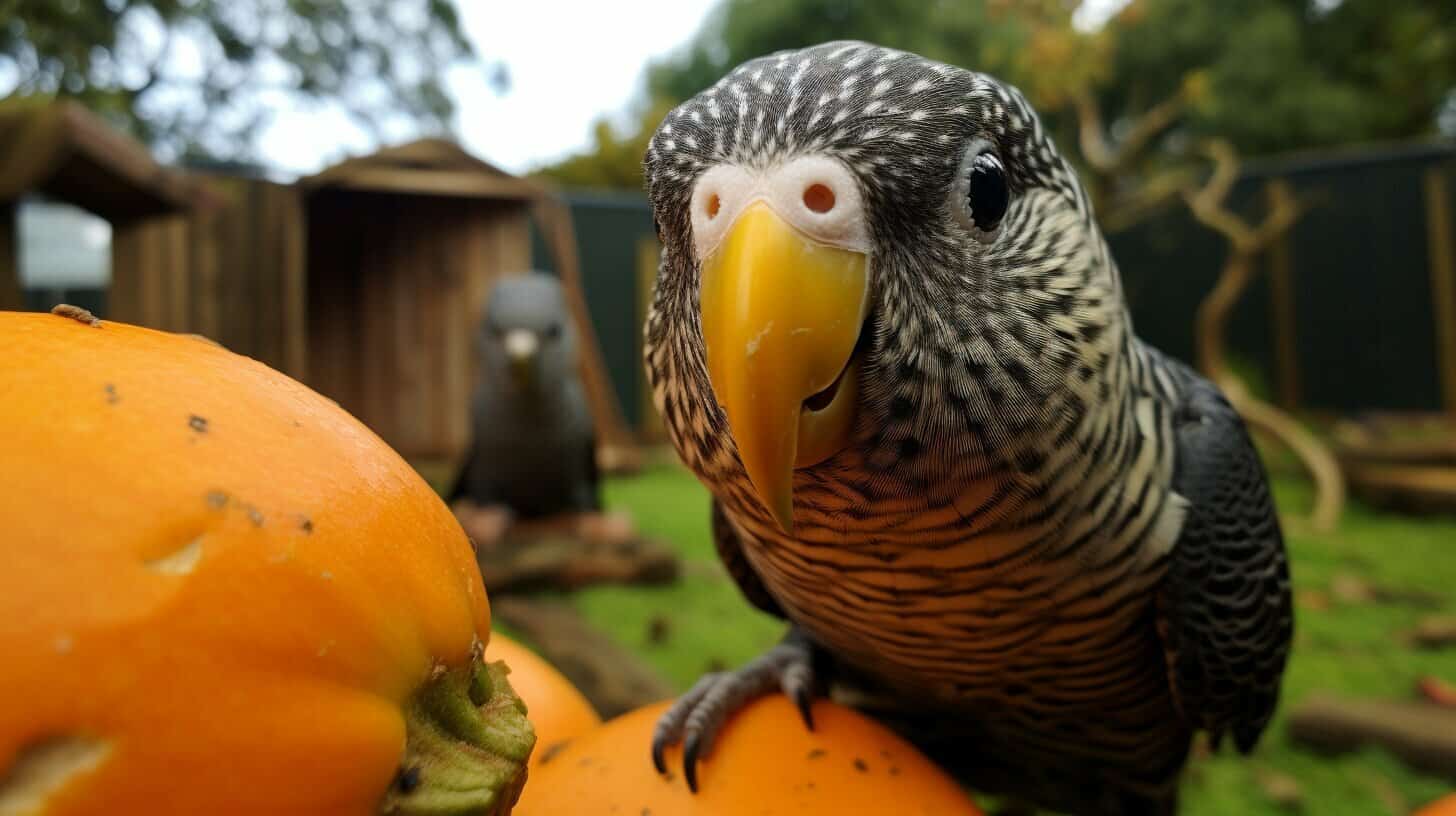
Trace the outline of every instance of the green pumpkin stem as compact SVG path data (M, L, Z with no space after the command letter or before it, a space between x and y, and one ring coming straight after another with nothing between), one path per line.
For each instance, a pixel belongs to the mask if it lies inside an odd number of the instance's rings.
M398 774L380 803L378 814L393 816L506 816L514 805L526 780L526 762L536 742L535 732L526 716L526 707L505 679L509 670L502 661L486 664L477 655L468 666L444 671L432 677L413 698L406 711L406 746Z

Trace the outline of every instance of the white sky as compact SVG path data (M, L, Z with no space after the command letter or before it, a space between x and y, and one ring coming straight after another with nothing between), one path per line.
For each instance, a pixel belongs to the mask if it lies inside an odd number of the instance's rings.
M699 29L716 0L612 0L608 2L566 0L457 0L465 30L483 58L507 64L511 79L510 91L502 97L487 87L484 75L460 70L451 76L449 84L457 102L457 132L467 150L510 171L523 172L586 146L597 118L623 110L640 93L644 69L653 58L665 55L687 42ZM264 137L262 148L269 161L287 172L309 172L341 158L340 148L357 153L369 150L369 141L340 115L302 112L279 116Z
M489 0L458 0L466 33L483 57L507 64L512 86L505 96L494 94L481 75L460 70L451 76L450 86L457 103L457 130L465 148L511 172L523 173L589 145L593 124L602 116L620 112L641 93L644 70L650 62L684 45L700 28L716 0ZM298 112L280 115L264 135L262 148L270 163L288 172L310 173L343 157L343 152L358 153L370 150L369 140L340 114ZM1084 27L1096 27L1130 0L1085 0L1076 21Z

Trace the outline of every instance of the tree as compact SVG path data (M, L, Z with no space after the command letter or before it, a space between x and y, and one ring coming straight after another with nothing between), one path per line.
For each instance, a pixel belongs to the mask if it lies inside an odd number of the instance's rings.
M1442 114L1456 122L1456 2L1424 0L1134 0L1096 32L1073 26L1077 0L883 0L723 0L697 36L680 52L657 62L646 73L646 107L666 109L707 87L735 65L755 56L833 39L863 39L997 75L1024 90L1069 158L1081 168L1110 230L1125 226L1160 206L1172 204L1192 177L1184 146L1220 137L1244 155L1434 135ZM587 173L640 189L640 161L614 149L647 138L658 121L645 116L638 128L570 160L576 175L593 162L615 165L611 171ZM1118 160L1104 165L1086 149L1100 146Z
M445 0L0 0L0 83L7 72L15 76L13 94L76 99L167 154L230 159L254 157L253 138L282 101L335 105L374 138L403 124L425 130L447 130L454 107L441 82L445 70L453 65L480 61L462 33L454 5ZM506 79L502 68L483 66L502 90Z

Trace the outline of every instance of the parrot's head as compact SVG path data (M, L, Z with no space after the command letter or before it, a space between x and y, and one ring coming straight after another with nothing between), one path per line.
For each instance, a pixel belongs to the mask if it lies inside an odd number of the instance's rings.
M575 374L575 338L560 282L548 273L532 272L524 274L504 276L492 287L477 337L477 350L482 362L486 382L494 388L504 388L515 394L535 394L560 385Z
M644 168L664 253L649 331L648 365L658 402L684 458L710 476L717 458L745 474L763 505L786 531L793 523L795 470L812 482L818 473L855 471L866 485L887 473L928 491L954 473L1006 474L1047 455L1031 442L1063 418L1086 412L1097 395L1093 376L1120 332L1105 331L1123 318L1115 276L1083 190L1020 93L988 76L865 43L835 42L749 61L668 115L649 144ZM715 447L725 429L734 446Z

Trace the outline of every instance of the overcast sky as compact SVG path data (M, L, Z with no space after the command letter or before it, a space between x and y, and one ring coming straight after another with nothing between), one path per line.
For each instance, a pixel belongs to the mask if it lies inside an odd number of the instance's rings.
M458 105L458 132L465 146L481 157L513 172L525 172L589 145L593 123L602 115L620 112L641 92L643 72L649 62L682 46L697 32L717 0L614 0L605 3L574 0L459 0L465 31L484 58L506 63L513 83L504 97L490 91L482 74L463 70L452 75L450 84ZM340 114L301 112L280 115L264 137L262 147L270 163L286 171L307 174L343 157L343 152L358 153L370 150L369 140ZM1085 0L1078 19L1082 25L1096 25L1129 0Z

